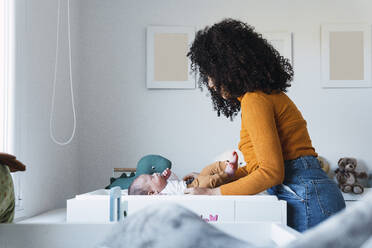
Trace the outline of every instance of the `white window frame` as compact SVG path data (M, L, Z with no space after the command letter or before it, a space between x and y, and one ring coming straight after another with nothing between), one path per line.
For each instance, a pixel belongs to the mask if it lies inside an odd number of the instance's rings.
M0 2L0 151L6 152L11 154L15 154L15 104L14 100L15 86L15 49L16 45L15 38L15 0L4 0ZM21 172L12 173L12 176L14 185L16 209L15 216L16 219L24 216L25 213L22 202L21 185Z

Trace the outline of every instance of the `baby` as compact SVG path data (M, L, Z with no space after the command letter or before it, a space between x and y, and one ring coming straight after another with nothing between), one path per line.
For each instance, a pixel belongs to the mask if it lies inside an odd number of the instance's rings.
M234 150L233 155L233 159L230 161L218 161L204 168L198 175L192 176L187 176L182 180L170 178L172 173L168 168L161 173L155 173L151 175L145 174L140 176L133 181L128 190L128 195L148 195L155 194L178 195L184 194L185 188L202 187L214 188L231 181L238 167L238 155Z

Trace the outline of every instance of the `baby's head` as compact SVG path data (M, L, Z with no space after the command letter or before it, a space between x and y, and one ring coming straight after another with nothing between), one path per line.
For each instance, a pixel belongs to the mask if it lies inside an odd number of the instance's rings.
M144 174L137 177L128 188L128 194L131 195L144 195L157 194L161 192L165 187L167 183L167 181L162 175L158 173L151 174L153 175Z

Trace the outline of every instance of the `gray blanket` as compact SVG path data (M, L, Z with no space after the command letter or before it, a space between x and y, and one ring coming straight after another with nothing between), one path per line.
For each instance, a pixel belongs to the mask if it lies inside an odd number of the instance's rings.
M214 227L201 220L199 216L181 206L173 204L161 204L139 211L126 219L122 226L116 229L99 247L104 247L117 248L121 247L140 248L147 248L151 247L156 248L210 248L214 247L219 248L229 247L242 248L253 247L248 244L220 231Z
M192 248L233 247L237 248L248 247L254 247L253 245L237 239L217 229L201 220L199 216L180 206L174 205L158 205L138 212L126 219L120 228L116 228L105 241L97 247L105 247L116 248L120 247L143 248ZM326 248L351 248L355 247L372 248L372 192L362 200L362 201L330 218L312 229L304 233L301 238L289 244L287 248L305 248L309 247Z

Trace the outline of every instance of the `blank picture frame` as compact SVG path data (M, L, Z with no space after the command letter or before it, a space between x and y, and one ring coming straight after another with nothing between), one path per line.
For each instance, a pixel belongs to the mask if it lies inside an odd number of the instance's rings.
M290 60L291 65L293 65L292 46L292 33L290 32L266 32L262 34L263 36L280 54L281 55L286 58Z
M368 87L372 87L371 74L371 27L367 24L325 24L321 26L321 76L323 88L347 88Z
M147 34L146 38L147 46L146 57L147 69L146 80L147 88L152 89L190 89L195 88L196 83L195 75L191 73L191 63L187 56L186 56L195 37L195 27L156 26L149 26L147 29Z

